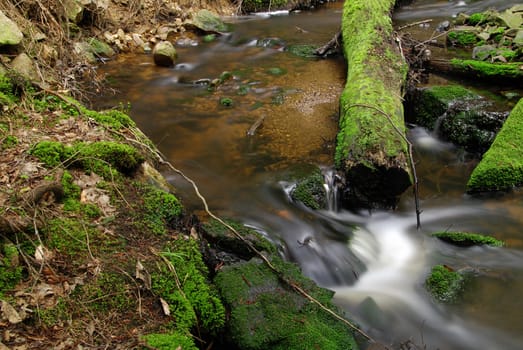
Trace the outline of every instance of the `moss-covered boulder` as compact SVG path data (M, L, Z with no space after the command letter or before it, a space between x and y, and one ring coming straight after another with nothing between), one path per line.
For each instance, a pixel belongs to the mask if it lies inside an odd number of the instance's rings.
M168 67L173 66L176 60L177 56L177 52L173 45L168 41L160 41L154 46L153 51L153 55L154 63L159 66Z
M331 350L349 350L358 348L350 329L291 288L288 283L282 283L282 279L269 268L265 263L258 259L253 259L248 262L239 263L224 267L216 276L215 281L227 306L231 310L227 330L227 339L236 348L244 350L280 349L285 350L312 350L316 349ZM333 308L331 301L333 292L317 287L311 280L304 278L294 264L284 262L278 258L273 258L272 263L285 274L283 278L299 285L309 294L327 306Z
M431 235L441 240L448 243L458 246L465 247L480 245L486 245L499 247L503 246L503 242L492 237L476 233L462 232L452 232L446 231L442 232L436 232Z
M430 274L425 282L425 286L427 289L433 296L436 300L447 303L455 302L459 297L464 289L465 277L447 266L441 265L435 265L432 269Z
M290 193L292 200L300 202L312 209L321 209L326 207L326 202L327 200L323 176L320 169L316 168L311 174L298 180L295 186Z
M218 15L213 12L208 10L202 9L194 14L192 18L192 25L199 30L207 33L212 32L224 32L229 31L229 27Z
M507 112L488 111L488 108L492 103L483 97L459 85L448 85L416 89L411 92L407 100L407 120L437 132L438 136L463 148L470 152L482 154L490 147L496 134L501 128L508 114Z
M508 190L523 183L523 99L521 99L512 111L490 147L472 173L467 184L467 192L473 192L499 191Z
M10 19L0 10L0 46L5 45L17 45L23 40L23 35L16 23Z

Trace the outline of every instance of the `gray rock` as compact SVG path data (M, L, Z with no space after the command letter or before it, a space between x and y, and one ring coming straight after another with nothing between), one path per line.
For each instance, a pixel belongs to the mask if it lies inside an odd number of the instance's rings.
M171 67L174 63L177 57L177 53L175 48L170 42L166 41L161 41L154 46L153 53L153 57L155 64L160 66Z
M26 79L30 81L36 82L41 80L36 69L35 63L33 61L27 54L22 53L16 57L11 63L12 69Z
M90 44L86 42L76 42L74 45L74 50L77 55L85 60L90 63L96 63L97 61L94 53L92 48Z
M487 59L496 53L497 48L491 45L480 45L482 46L478 46L474 47L472 54L472 58L477 60L481 60L483 61Z
M17 45L23 40L23 35L18 26L1 11L0 12L0 45Z

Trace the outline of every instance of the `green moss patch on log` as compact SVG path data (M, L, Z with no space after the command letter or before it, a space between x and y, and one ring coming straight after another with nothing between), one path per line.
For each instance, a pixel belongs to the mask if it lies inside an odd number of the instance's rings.
M455 302L459 297L464 289L465 279L461 274L444 265L437 265L433 267L429 276L426 280L425 285L428 291L432 294L434 298L441 302L450 303Z
M340 121L340 130L337 137L335 160L337 167L343 169L356 192L366 197L392 197L399 195L412 184L407 159L407 143L401 135L405 132L402 99L402 90L408 68L404 60L393 43L390 13L395 1L348 1L344 3L342 22L342 33L344 54L348 62L347 83L340 99L341 110ZM394 179L396 186L380 186L383 182L391 183L390 171L397 173ZM366 190L370 187L380 188L380 193Z
M221 292L223 298L230 309L228 336L238 348L246 350L278 349L285 350L319 349L332 350L349 350L358 348L348 327L323 311L315 304L311 302L293 290L264 263L258 259L253 259L248 262L236 264L224 267L218 274L215 281ZM302 276L297 266L283 261L277 257L273 257L272 262L280 271L284 271L284 279L291 281L301 286L305 291L328 307L335 309L331 301L333 292L318 287L310 280Z
M446 231L442 232L436 232L431 235L441 240L454 245L463 247L467 247L479 245L487 245L491 246L500 247L504 245L503 242L492 237L476 233L462 232L451 232Z
M523 184L523 99L521 99L512 111L489 149L484 155L480 162L473 171L467 184L467 191L472 192L501 191L508 190L514 187Z
M474 76L483 79L493 78L501 80L505 79L516 80L523 80L523 62L496 63L484 62L486 61L471 60L453 59L449 61L452 66L453 71L460 72L469 76Z

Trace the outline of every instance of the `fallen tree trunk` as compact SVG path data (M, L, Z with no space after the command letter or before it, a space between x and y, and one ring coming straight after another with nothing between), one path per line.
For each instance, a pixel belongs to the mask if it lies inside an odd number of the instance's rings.
M504 83L521 84L523 77L523 62L495 63L491 63L483 61L454 59L449 60L443 59L433 59L427 62L428 67L431 71L462 76L473 79L481 79L491 81L496 80Z
M408 67L392 35L392 26L390 13L396 1L390 0L354 0L345 2L343 11L342 26L343 49L348 65L348 74L345 88L340 99L340 130L337 138L336 165L345 175L347 182L344 199L344 206L393 207L397 202L398 196L412 184L412 177L409 165L408 143L403 131L405 131L402 98Z

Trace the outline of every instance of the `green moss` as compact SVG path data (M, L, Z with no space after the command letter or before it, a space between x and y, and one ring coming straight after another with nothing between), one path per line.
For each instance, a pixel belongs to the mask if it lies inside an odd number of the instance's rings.
M476 44L479 40L475 32L465 31L450 31L447 35L447 39L453 44L451 45L462 47L470 47Z
M267 73L271 75L278 76L280 76L286 74L287 72L284 68L276 67L272 67L268 69L267 68Z
M183 334L188 334L193 328L198 327L202 332L215 334L225 325L225 310L220 300L207 282L208 271L203 261L198 246L198 242L192 239L185 239L181 238L168 243L161 255L169 262L152 275L152 283L153 291L164 299L169 305L171 314L174 320L175 330Z
M477 25L479 25L487 21L489 17L487 14L483 13L474 13L470 15L471 16L467 19L467 23L474 26Z
M11 81L7 76L0 74L0 107L5 106L10 106L16 103L16 102L20 99L16 96L14 87Z
M285 50L289 52L296 56L305 58L318 57L315 55L316 47L313 45L308 45L304 44L306 45L289 45Z
M477 77L484 78L495 78L502 79L506 78L515 79L523 79L523 70L520 69L522 62L499 63L492 63L483 61L452 59L450 64L456 69L465 72L474 73Z
M95 235L92 228L82 224L82 222L76 219L70 218L56 218L48 221L46 226L43 230L46 235L46 246L59 252L71 257L83 256L87 251L87 237L90 232L91 238Z
M109 272L102 272L92 281L82 286L78 286L72 295L72 300L81 300L84 305L91 311L104 313L111 312L119 312L119 313L133 309L134 311L136 298L132 295L131 286L127 283L126 276L121 273Z
M451 232L445 231L443 232L437 232L432 234L433 236L438 238L446 242L459 246L463 246L465 247L477 245L487 245L499 247L504 246L503 242L492 237L487 236L475 233L461 232Z
M473 171L467 184L467 192L476 192L508 190L515 186L523 185L523 99L521 99L512 111L494 140L488 151L484 154L482 159Z
M2 139L1 148L2 149L7 149L15 147L18 143L19 142L17 137L12 135L7 135Z
M74 146L77 160L84 169L94 172L109 180L112 178L112 173L109 168L113 168L124 174L129 175L138 168L140 164L144 161L143 155L134 147L126 144L109 141L101 141L92 143L81 143Z
M248 350L269 349L290 349L294 350L311 349L358 349L350 332L345 325L331 317L322 310L286 285L281 283L282 278L297 284L311 295L328 307L336 309L331 302L332 292L318 287L311 281L303 277L296 265L285 262L278 258L273 258L272 263L281 271L285 272L281 279L261 261L254 259L246 263L231 265L220 270L215 281L230 309L229 336L234 344L239 348Z
M294 188L291 192L291 196L294 200L302 202L306 206L312 209L320 209L325 207L326 201L326 195L324 187L324 180L322 175L320 169L316 169L316 171L303 179L299 180Z
M171 226L172 227L182 215L183 208L179 200L172 194L159 189L151 185L143 185L139 190L143 199L143 204L140 209L142 214L142 221L147 228L152 232L159 235L167 233L167 227Z
M193 340L191 337L181 333L173 332L174 333L159 334L161 333L150 334L143 336L142 339L146 342L148 346L158 350L169 350L176 349L191 350L195 350L199 349L195 345Z
M63 327L66 322L71 319L71 313L66 302L64 298L60 297L57 302L53 307L49 308L45 308L41 307L36 309L36 320L39 324L49 328L56 326L57 327Z
M135 122L125 113L119 110L109 110L101 112L98 112L90 110L84 110L84 114L89 118L93 119L97 122L111 129L116 130L120 130L124 128L130 128L136 126Z
M67 164L82 168L88 171L94 172L110 180L116 176L113 169L127 175L135 171L145 159L137 149L129 145L121 143L109 141L102 141L91 143L79 143L72 146L67 146L59 142L53 141L41 141L32 147L29 153L36 157L48 167L54 167L62 163L67 162Z
M459 101L475 99L479 99L481 97L460 85L446 85L444 86L435 86L418 91L412 103L413 107L413 111L412 113L415 118L415 122L430 129L433 129L438 118L445 113L454 102Z
M32 104L36 110L36 111L41 113L45 112L62 111L67 116L78 116L79 112L78 108L74 104L69 101L64 101L64 100L53 95L44 95L40 98L35 98L32 100ZM71 98L71 101L75 101L77 105L79 103Z
M109 44L106 43L95 38L92 38L88 40L89 44L93 53L97 56L109 57L113 56L115 52L114 51Z
M1 242L0 261L0 299L4 298L5 293L13 289L16 285L22 279L23 273L23 268L19 264L19 254L18 250L14 244L7 242Z
M233 106L233 100L230 98L226 97L222 97L220 100L220 105L227 107L229 107Z
M463 291L465 279L462 275L442 265L437 265L433 267L430 275L425 282L426 287L436 299L442 302L455 302Z
M63 144L59 142L51 141L42 141L33 146L29 153L37 158L42 162L48 167L52 168L60 164L68 158L68 156L72 154L69 149Z

